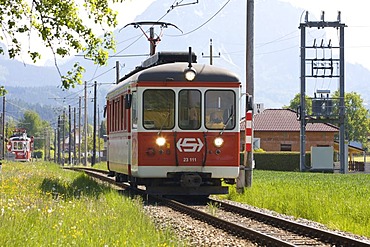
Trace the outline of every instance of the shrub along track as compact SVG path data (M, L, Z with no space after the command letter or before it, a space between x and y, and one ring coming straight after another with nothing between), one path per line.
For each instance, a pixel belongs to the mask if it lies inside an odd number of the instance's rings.
M264 213L254 210L230 204L231 203L212 199L208 199L200 205L197 203L186 201L182 203L178 201L156 196L149 196L145 194L145 190L135 189L131 190L127 184L117 183L111 178L107 176L108 171L97 170L90 168L67 168L70 169L84 171L86 174L115 185L126 190L130 189L131 193L136 193L148 199L156 205L164 205L182 213L186 214L192 218L199 220L227 232L232 235L236 236L240 239L248 240L258 245L269 246L366 246L370 246L370 242L363 240L320 229L314 226L310 226L300 223Z

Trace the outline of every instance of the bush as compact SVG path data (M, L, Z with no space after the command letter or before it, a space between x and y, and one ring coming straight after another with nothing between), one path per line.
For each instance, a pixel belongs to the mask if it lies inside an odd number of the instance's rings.
M254 155L255 165L255 169L263 170L286 171L300 171L300 153L296 152L267 152L265 153L255 153ZM306 153L305 159L305 164L310 167L310 154Z
M37 150L33 151L33 157L38 159L42 159L44 156L44 151L42 150Z
M258 151L260 152L254 152L253 156L255 163L255 169L260 170L286 171L300 171L300 152L264 152ZM310 153L306 153L305 158L306 158L305 162L306 166L310 166ZM244 153L240 153L241 164L243 164L244 157Z

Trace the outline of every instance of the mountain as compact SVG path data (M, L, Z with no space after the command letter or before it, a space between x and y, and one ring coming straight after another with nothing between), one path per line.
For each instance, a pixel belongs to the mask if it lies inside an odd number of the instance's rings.
M197 55L199 63L209 63L210 49L210 38L213 42L213 65L220 67L224 67L233 71L240 76L244 89L245 81L246 17L246 1L221 1L203 0L196 4L181 6L181 3L189 3L194 1L181 1L179 6L172 6L174 0L156 0L134 21L154 21L158 20L172 23L184 32L170 27L165 29L156 50L161 51L177 50L187 51L190 46ZM298 28L303 10L293 7L288 3L277 0L257 0L255 4L255 88L254 103L263 103L268 108L280 108L285 105L300 91L300 56L299 52L300 32ZM89 98L92 94L92 84L95 80L99 82L98 92L99 104L103 106L105 94L111 84L115 82L116 73L114 68L116 61L120 61L120 71L121 77L140 64L149 52L149 43L140 30L131 26L116 31L117 43L117 56L113 56L106 66L98 68L91 61L85 60L81 57L74 57L60 67L62 72L67 71L76 60L87 68L84 78L89 84ZM0 59L0 82L7 87L34 87L49 86L54 89L48 91L38 88L34 89L39 95L28 95L29 89L16 95L10 94L6 97L17 97L27 102L58 106L71 104L78 105L78 96L83 96L83 86L78 85L74 90L67 91L66 95L72 95L74 100L58 100L52 95L62 93L59 76L55 67L39 67L31 65L25 65L19 62ZM360 65L347 63L345 74L345 92L355 91L360 93L366 104L370 103L370 87L364 86L370 78L370 71ZM322 37L326 37L313 29L308 35ZM332 92L337 87L335 82L329 82ZM323 85L323 81L315 81L315 85ZM160 34L160 29L156 29L156 34ZM123 57L121 55L137 55ZM92 105L87 107L92 110Z

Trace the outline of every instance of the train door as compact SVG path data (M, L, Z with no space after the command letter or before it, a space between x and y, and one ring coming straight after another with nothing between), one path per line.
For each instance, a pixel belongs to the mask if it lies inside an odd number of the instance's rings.
M178 104L179 110L178 118L179 128L182 130L178 132L176 139L176 143L177 161L178 165L183 166L200 166L205 164L205 136L198 130L201 128L202 106L201 92L196 89L184 89L179 92Z
M130 119L131 127L130 125L131 133L131 140L130 138L131 143L130 148L131 146L131 156L129 161L130 163L131 169L131 171L133 166L135 166L137 170L138 160L138 137L137 133L138 125L138 109L137 94L136 90L131 93L131 98L130 103L131 101L130 108Z
M125 94L120 94L113 98L108 101L108 105L107 109L108 113L107 126L108 134L108 168L111 170L118 171L127 174L129 170L131 143L130 137L129 118L129 108L126 103L128 99Z

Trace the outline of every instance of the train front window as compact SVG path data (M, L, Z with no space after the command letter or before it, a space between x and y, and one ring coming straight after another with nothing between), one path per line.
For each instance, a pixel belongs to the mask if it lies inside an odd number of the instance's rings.
M196 90L181 90L179 94L179 126L181 129L192 130L199 129L201 125L201 119L200 121L201 111L201 95L200 91Z
M146 90L143 94L143 125L145 129L173 129L175 121L175 95L174 91L170 90Z
M211 129L216 129L220 130L225 129L231 129L235 128L236 121L235 116L235 93L230 90L208 90L205 95L205 124L206 128Z

